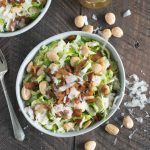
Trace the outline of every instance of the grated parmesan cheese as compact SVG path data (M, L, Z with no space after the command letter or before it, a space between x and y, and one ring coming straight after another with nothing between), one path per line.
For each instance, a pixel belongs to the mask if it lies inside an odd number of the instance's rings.
M98 19L96 15L94 14L93 13L92 18L93 20L97 21Z
M141 123L142 125L143 121L143 117L138 117L136 118L135 118L137 122Z
M88 22L88 20L87 16L84 16L84 24L86 25L90 24Z
M129 92L129 95L131 99L131 101L126 102L123 104L127 107L138 107L142 110L145 106L146 104L150 103L150 98L147 98L146 92L147 93L149 85L144 80L140 81L138 76L134 74L131 77L130 75L130 80L132 81L127 81L126 84L126 88Z
M128 10L123 13L123 17L127 17L131 15L131 10L128 9Z
M129 135L129 139L132 139L133 136L138 129L136 129Z
M116 137L113 143L113 145L116 145L118 140L117 137Z

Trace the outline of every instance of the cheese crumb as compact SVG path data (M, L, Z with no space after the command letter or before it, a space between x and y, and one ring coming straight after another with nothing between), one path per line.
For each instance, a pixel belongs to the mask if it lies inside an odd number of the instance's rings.
M146 104L150 103L150 99L149 97L148 99L146 94L148 90L149 85L144 80L140 81L138 76L134 74L131 76L130 77L130 81L127 81L126 84L126 89L128 90L130 98L131 98L131 101L126 102L123 104L127 107L138 107L142 110L145 106Z
M92 18L93 20L97 21L98 19L96 15L94 14L93 13Z

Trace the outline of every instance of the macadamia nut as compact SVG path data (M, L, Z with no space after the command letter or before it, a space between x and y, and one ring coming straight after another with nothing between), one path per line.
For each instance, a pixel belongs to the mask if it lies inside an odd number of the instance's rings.
M94 141L89 141L87 142L86 142L84 147L85 149L86 150L95 150L96 146L96 142Z
M82 31L90 33L93 33L94 27L91 25L87 25L83 27Z
M119 27L116 27L112 28L112 35L115 37L121 38L123 35L123 30Z
M115 23L116 19L115 14L110 12L111 13L106 13L105 18L105 20L109 25L113 25Z
M76 62L80 61L80 58L78 57L72 57L70 61L71 66L73 67L78 63Z
M85 19L84 16L80 15L80 16L75 17L75 23L76 27L81 28L83 27L85 23Z
M59 60L59 57L56 52L52 51L49 51L47 54L47 56L49 60L54 62Z
M102 70L102 66L100 64L96 63L92 65L92 71L96 74L100 74Z
M111 30L109 29L105 29L102 31L102 35L107 41L112 35Z

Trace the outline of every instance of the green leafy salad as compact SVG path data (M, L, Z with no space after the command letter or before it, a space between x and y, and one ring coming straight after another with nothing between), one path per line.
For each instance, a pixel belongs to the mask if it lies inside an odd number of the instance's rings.
M34 20L36 19L43 9L47 1L48 0L0 0L0 32L12 32L20 29L24 27Z
M43 45L38 52L31 62L27 65L25 74L22 85L21 94L23 99L25 103L25 111L30 118L39 124L43 127L53 132L64 133L70 131L75 131L87 128L97 122L106 117L111 109L116 96L118 95L120 89L120 85L118 77L118 69L115 61L111 57L109 50L103 47L103 45L97 41L83 36L77 35L79 36L70 36L63 40L58 40L54 41L47 45Z

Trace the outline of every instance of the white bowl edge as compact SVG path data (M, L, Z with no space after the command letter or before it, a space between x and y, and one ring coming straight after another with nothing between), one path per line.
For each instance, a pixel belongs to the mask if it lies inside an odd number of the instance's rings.
M45 40L36 46L27 56L21 65L20 69L19 69L16 81L16 94L18 103L22 113L32 126L39 130L40 131L49 135L57 137L71 137L80 135L88 132L96 128L101 125L109 119L116 111L120 105L122 101L124 95L125 89L125 73L123 64L119 56L119 55L113 46L108 42L106 46L110 51L111 54L117 62L119 70L120 75L121 87L120 94L116 104L117 106L115 109L111 110L110 114L105 118L91 126L86 129L83 129L79 131L74 131L66 133L54 133L45 129L39 125L34 121L30 119L28 115L26 114L24 110L24 106L23 101L20 94L20 88L22 84L22 81L24 74L25 69L27 65L33 58L38 51L42 45L48 44L53 41L56 40L60 39L64 39L71 35L77 35L86 36L94 39L102 43L106 40L97 35L83 32L81 31L69 31L71 32L67 32L56 35Z
M26 26L19 30L12 32L8 32L0 33L0 37L10 37L14 36L19 35L29 30L39 23L42 19L48 10L52 1L53 0L47 0L47 2L45 6L40 14L36 19Z

